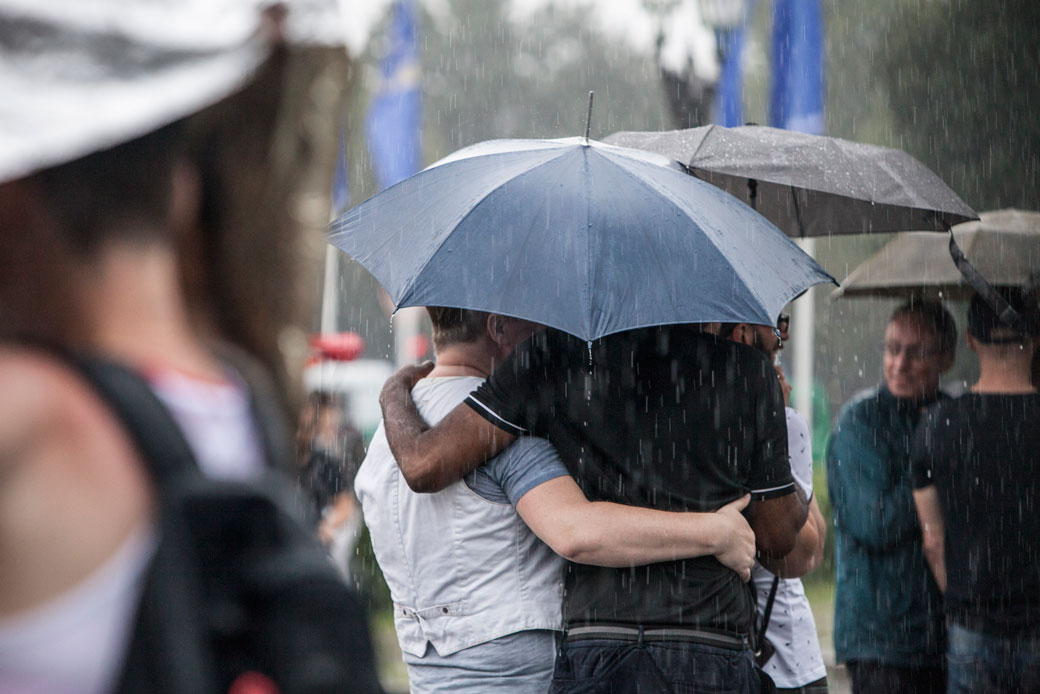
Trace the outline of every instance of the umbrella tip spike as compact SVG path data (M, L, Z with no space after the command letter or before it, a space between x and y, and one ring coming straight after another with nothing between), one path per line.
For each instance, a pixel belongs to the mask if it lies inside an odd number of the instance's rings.
M585 144L588 145L590 132L592 108L593 106L594 91L590 90L588 97L588 102L586 124L585 132L584 134Z

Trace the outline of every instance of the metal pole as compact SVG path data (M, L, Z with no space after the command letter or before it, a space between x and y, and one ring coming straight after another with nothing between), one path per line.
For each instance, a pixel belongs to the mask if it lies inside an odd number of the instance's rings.
M416 363L416 358L411 349L415 336L420 335L422 317L425 309L418 307L408 307L397 310L393 317L393 325L395 361L397 367Z
M324 334L335 333L338 329L338 313L339 299L337 289L339 277L339 252L332 244L327 244L326 249L321 309L320 332Z
M791 382L794 389L795 400L792 406L802 414L808 425L810 434L813 430L813 401L812 397L814 368L815 332L815 314L814 289L810 289L794 302L792 313L792 344L795 353L792 368L793 372ZM815 256L815 239L804 238L795 240L809 256Z

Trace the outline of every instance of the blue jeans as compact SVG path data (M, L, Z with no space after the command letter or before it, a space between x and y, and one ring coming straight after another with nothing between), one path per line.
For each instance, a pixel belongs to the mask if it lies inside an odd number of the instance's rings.
M718 694L741 693L760 694L774 691L771 680L757 668L750 650L731 650L693 643L655 641L640 643L603 639L589 639L565 643L558 653L550 694L686 694L701 693Z
M948 633L948 693L955 694L973 692L1040 692L1040 636L998 636L971 630L951 622Z
M403 652L403 658L408 667L411 694L429 694L435 692L451 692L455 694L545 694L551 679L559 632L544 630L526 630L505 636L441 657L428 642L423 658Z

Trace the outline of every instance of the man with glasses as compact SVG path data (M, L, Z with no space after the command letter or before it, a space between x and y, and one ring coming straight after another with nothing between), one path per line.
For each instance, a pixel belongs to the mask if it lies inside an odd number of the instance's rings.
M828 488L835 519L837 575L834 633L836 659L848 665L854 692L943 692L945 687L944 648L941 596L926 564L911 488L910 451L913 432L925 409L944 396L939 389L940 376L954 364L957 328L950 314L939 303L911 301L894 311L885 330L882 386L853 398L841 411L827 449Z
M756 593L759 615L757 624L758 636L756 659L760 667L774 682L778 691L796 694L827 694L826 671L813 614L800 577L816 569L822 559L826 533L826 524L813 493L813 458L810 432L805 419L795 409L785 405L791 474L809 501L809 514L797 537L795 548L779 562L769 563L768 567L756 562L752 570L752 584ZM766 327L743 324L722 324L719 335L756 348L767 354L780 379L786 405L791 391L779 362L779 356L785 340L789 339L790 315L780 314L775 332Z

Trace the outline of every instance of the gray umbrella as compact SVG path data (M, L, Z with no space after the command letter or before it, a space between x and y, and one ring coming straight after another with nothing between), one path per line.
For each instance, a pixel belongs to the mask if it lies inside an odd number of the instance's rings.
M684 163L693 175L723 189L752 206L790 236L799 237L918 230L941 230L978 217L942 180L914 158L899 150L761 126L729 128L714 125L664 132L618 132L604 139L606 143L653 151Z
M965 280L949 253L949 236L927 232L909 232L896 237L873 256L856 267L833 294L831 298L872 296L905 297L916 295L954 299L968 299L974 290ZM1030 286L1040 271L1040 212L1007 209L980 213L980 220L960 224L953 228L954 239L974 266L993 285Z

